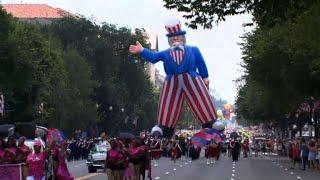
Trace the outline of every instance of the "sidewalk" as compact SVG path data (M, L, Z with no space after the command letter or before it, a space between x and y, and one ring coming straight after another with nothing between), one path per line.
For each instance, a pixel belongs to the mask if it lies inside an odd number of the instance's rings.
M305 171L301 170L300 167L299 168L297 164L295 168L296 169L290 169L292 166L292 161L287 157L278 156L277 154L265 154L267 155L262 155L262 157L273 162L273 163L286 171L291 174L295 174L300 177L302 177L299 179L303 179L310 180L316 179L318 180L320 175L320 171L316 170L311 170L311 169L307 167Z

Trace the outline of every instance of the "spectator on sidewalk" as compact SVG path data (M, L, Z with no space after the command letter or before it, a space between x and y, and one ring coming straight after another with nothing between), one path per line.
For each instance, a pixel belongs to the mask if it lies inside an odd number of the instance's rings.
M300 147L302 163L302 170L306 170L306 164L308 159L309 151L308 147L305 140L306 139L302 139L302 143Z
M317 149L317 154L316 158L317 164L317 168L320 172L320 138L319 138L316 145Z
M295 164L298 163L300 168L301 163L300 152L300 151L298 143L296 142L297 143L293 143L292 146L292 158L293 166L290 168L293 169L295 168Z
M316 164L316 158L317 152L316 141L313 139L311 139L308 143L307 148L308 146L309 151L308 158L309 164L311 169L316 169L317 165Z

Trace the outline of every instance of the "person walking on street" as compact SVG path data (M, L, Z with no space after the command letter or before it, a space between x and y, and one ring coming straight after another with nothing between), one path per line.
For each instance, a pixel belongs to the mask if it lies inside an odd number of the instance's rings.
M240 152L241 145L240 144L238 141L236 141L231 145L232 153L232 158L233 162L239 161L238 160Z
M302 143L300 147L302 162L302 170L306 170L306 165L308 158L309 150L307 144L306 146L306 142L304 138L302 141Z

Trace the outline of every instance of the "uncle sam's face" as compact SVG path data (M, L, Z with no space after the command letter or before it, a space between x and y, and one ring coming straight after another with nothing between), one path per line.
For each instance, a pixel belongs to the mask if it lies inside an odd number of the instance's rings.
M184 45L185 43L185 36L183 35L180 35L178 36L169 37L168 39L168 42L171 47L175 47L177 46Z

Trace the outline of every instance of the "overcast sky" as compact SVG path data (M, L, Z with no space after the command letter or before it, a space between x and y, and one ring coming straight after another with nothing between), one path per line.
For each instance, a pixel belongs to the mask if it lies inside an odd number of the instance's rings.
M237 92L234 80L242 75L242 70L239 65L241 62L241 52L240 47L237 43L241 42L240 37L247 31L251 29L242 27L243 23L251 22L251 15L239 15L227 18L225 22L220 23L211 30L204 30L200 28L194 31L183 26L187 33L187 44L198 46L204 57L208 68L210 81L210 88L214 89L224 99L232 103L234 103ZM0 0L3 3L35 3L48 4L54 7L58 7L74 13L82 14L87 17L93 17L99 22L106 22L116 24L120 26L126 26L130 28L144 28L148 31L158 34L159 40L159 49L161 50L168 47L164 23L170 19L175 18L179 18L183 23L185 20L181 18L181 14L174 11L170 11L164 8L162 0ZM157 68L164 74L162 64L157 64Z

